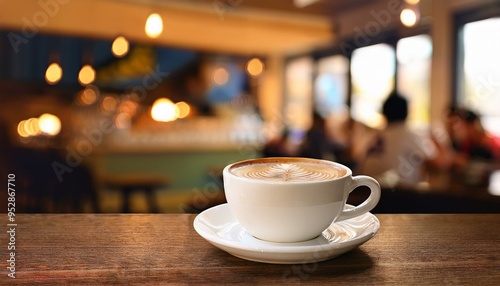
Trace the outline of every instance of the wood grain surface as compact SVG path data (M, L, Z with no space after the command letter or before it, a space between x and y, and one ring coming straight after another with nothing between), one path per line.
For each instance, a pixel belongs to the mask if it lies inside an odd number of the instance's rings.
M500 285L500 214L393 214L377 215L381 223L381 229L375 237L360 247L341 256L325 262L293 265L276 265L251 262L234 257L212 246L197 234L192 225L195 215L180 214L17 214L16 219L16 280L7 277L8 239L6 231L1 231L1 260L3 265L0 278L0 285L33 285L37 284L92 285L112 284L119 285L216 285L227 284L262 285L285 284L331 285L335 284L350 285Z

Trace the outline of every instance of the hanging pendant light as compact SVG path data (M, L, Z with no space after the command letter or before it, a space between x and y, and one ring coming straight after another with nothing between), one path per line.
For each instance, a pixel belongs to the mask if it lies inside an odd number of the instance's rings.
M86 85L90 84L95 81L96 72L92 67L91 65L84 65L81 69L78 76L78 80L81 85Z
M263 71L264 69L264 65L262 61L258 58L251 58L247 63L246 67L248 74L255 77L259 76Z
M61 80L63 73L63 71L61 67L58 63L54 62L48 66L46 71L45 74L45 79L48 84L53 85L57 83Z
M163 27L163 23L162 19L160 15L156 13L152 13L154 14L150 14L146 22L145 29L146 34L151 38L156 38L162 33Z
M403 25L405 25L407 27L411 27L415 26L419 19L420 18L418 9L416 8L406 8L402 10L400 15L400 19Z
M113 55L115 55L117 57L122 57L126 55L128 53L129 49L129 44L128 40L124 37L123 36L120 36L116 37L112 44L112 48L111 48Z

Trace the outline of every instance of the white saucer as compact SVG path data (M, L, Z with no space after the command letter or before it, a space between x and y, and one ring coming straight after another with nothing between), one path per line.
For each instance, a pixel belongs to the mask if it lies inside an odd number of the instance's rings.
M373 214L367 213L351 219L332 224L318 237L308 241L293 243L277 243L260 240L249 234L234 218L227 204L222 204L204 211L197 216L194 221L194 227L198 234L215 246L239 258L260 262L282 264L296 264L322 261L336 257L359 246L374 236L380 228L380 222ZM349 204L345 208L353 208Z

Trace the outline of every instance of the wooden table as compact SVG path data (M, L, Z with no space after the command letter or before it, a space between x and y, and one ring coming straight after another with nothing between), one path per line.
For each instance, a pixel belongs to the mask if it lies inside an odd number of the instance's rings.
M81 285L115 284L122 285L211 284L238 283L245 285L305 284L332 285L339 283L346 285L500 285L500 214L393 214L377 215L381 223L381 229L375 237L355 250L328 261L298 265L276 265L251 262L234 257L214 247L198 235L192 226L195 215L178 214L17 214L16 219L16 279L7 278L6 261L8 254L6 248L8 239L6 231L0 231L2 271L0 285L13 284L17 285L52 284Z

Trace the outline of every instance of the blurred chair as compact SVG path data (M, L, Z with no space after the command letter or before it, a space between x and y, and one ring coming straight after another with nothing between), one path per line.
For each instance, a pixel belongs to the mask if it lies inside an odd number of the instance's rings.
M131 213L131 196L134 191L140 191L144 192L147 198L148 210L152 213L160 213L156 195L156 191L159 189L168 187L168 180L163 176L147 174L133 173L125 174L109 175L102 178L101 183L103 187L113 189L120 190L123 200L121 211L124 213Z

